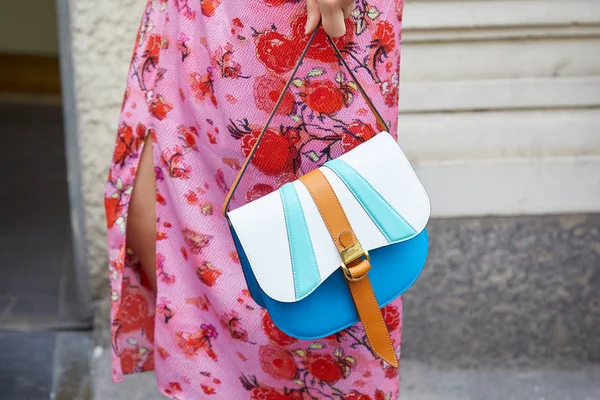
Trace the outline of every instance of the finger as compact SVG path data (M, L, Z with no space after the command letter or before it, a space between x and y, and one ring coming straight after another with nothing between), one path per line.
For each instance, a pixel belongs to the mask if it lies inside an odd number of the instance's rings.
M350 17L351 17L353 11L355 6L354 1L353 1L348 4L344 5L343 8L344 18L346 19Z
M338 38L344 35L346 30L345 26L343 10L339 6L335 0L322 0L319 2L321 14L323 27L326 33L333 38Z
M307 20L305 28L305 34L309 34L315 29L319 22L321 16L319 6L316 0L307 0Z

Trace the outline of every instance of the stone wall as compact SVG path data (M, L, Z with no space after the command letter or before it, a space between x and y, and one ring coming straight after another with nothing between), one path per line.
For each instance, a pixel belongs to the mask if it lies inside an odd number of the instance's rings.
M70 5L73 57L79 144L84 205L86 247L92 295L93 299L106 298L108 294L106 240L106 227L103 200L104 186L112 153L120 109L125 87L129 63L133 48L135 37L145 4L145 0L109 0L100 2L88 0L71 0Z

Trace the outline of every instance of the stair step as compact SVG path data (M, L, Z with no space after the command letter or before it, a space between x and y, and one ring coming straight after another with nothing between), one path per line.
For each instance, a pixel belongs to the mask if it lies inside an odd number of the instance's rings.
M510 367L461 369L449 367L443 368L419 361L403 359L401 369L401 391L400 400L589 400L600 400L600 364L580 364L566 370L562 370L551 367L535 368Z
M419 361L401 359L401 400L600 400L600 364L579 364L565 370L561 370L550 367L544 368L512 368L508 366L497 368L464 369L449 367L443 368ZM165 398L157 392L155 375L151 373L140 374L126 377L125 382L113 385L111 381L110 353L108 349L97 348L94 365L93 386L95 400L160 400Z

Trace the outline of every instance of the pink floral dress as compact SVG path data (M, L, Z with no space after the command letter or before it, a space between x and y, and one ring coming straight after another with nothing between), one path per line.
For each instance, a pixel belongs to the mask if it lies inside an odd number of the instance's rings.
M321 340L301 341L283 334L249 295L227 224L220 210L224 197L281 91L304 46L305 0L148 0L134 50L105 197L110 265L113 378L120 382L126 374L155 370L159 391L172 399L283 400L331 399L342 400L389 400L398 398L399 386L398 371L373 355L360 324ZM338 62L322 31L317 37L248 170L233 203L233 209L270 192L375 135L375 119ZM347 34L336 41L394 134L397 129L397 112L402 0L357 0L352 19L347 20ZM142 149L148 134L152 139L157 190L157 295L155 301L134 254L126 248L127 210ZM384 317L399 353L401 337L401 299L383 308Z

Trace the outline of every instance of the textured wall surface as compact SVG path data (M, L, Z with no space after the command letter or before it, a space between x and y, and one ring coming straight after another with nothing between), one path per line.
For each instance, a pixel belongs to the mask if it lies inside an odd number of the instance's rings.
M588 215L505 218L501 217L433 220L429 223L430 249L427 263L418 281L404 294L403 355L423 361L460 366L527 364L567 365L571 363L600 361L600 264L600 214Z
M103 192L117 127L119 112L125 87L128 66L132 51L136 32L146 0L107 0L102 2L86 0L70 0L73 58L75 73L75 85L79 128L78 129L82 169L87 248L93 298L97 299L108 294L108 287L106 276L106 240L103 204Z

